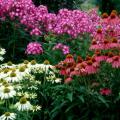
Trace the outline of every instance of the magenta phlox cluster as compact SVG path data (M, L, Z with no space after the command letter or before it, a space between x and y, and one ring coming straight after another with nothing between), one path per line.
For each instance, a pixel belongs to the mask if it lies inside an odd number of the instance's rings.
M42 54L43 53L43 49L41 44L37 42L30 42L27 46L25 53L28 55L33 55Z
M82 35L85 33L93 33L94 30L95 32L95 26L98 22L99 18L95 10L93 10L93 12L88 13L83 11L77 10L60 9L58 13L59 14L49 13L47 7L42 5L41 5L37 7L33 4L32 0L0 0L0 17L10 17L11 20L16 20L16 19L27 28L31 35L40 35L44 32L52 32L59 35L67 34L73 37L77 37L78 35Z
M53 50L61 50L62 51L64 55L66 55L70 53L69 46L65 45L61 43L56 44L53 48Z

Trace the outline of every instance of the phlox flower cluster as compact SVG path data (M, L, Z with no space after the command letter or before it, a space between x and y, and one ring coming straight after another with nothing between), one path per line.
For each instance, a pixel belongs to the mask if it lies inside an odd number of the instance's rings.
M67 34L73 37L77 37L79 35L86 33L91 33L94 31L96 23L97 23L99 18L96 12L96 10L92 10L94 11L89 13L78 10L73 10L63 9L59 10L58 14L50 13L48 13L48 10L46 6L41 5L37 7L33 4L32 0L1 0L0 3L0 16L1 18L5 18L9 16L11 20L17 20L22 24L26 26L28 31L29 31L31 35L35 35L37 36L43 34L41 33L47 31L55 33L59 35L63 34Z
M66 9L63 9L59 10L59 11L56 17L58 17L55 19L57 19L53 28L51 28L51 31L57 34L63 35L61 34L67 34L73 37L76 37L81 34L88 33L92 32L94 27L91 18L90 20L90 15L89 17L88 13L78 10L72 10L74 11Z
M61 50L63 53L65 55L70 53L69 46L65 45L61 43L56 44L53 48L53 50Z
M28 55L33 55L42 54L43 52L42 45L40 43L36 42L30 42L27 46L25 53Z

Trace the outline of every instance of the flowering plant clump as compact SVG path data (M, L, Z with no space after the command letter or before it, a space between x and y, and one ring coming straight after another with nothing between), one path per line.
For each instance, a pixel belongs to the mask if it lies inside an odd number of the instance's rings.
M43 50L41 44L37 42L32 42L28 44L26 49L25 53L29 55L29 54L33 55L42 54L43 52Z
M30 62L26 60L23 63L19 64L14 64L11 62L5 63L0 65L0 100L1 102L0 107L1 105L0 111L2 110L6 113L2 115L1 115L0 119L6 119L13 120L18 118L19 114L19 113L26 114L25 110L26 111L30 111L34 113L42 109L40 105L36 105L37 100L37 96L36 91L38 90L38 86L39 86L45 82L43 81L47 81L53 84L53 83L57 83L61 82L61 79L56 77L55 73L57 73L57 72L53 66L49 64L45 61L44 64L39 64L34 60L33 60ZM37 80L37 75L40 75L42 80ZM14 113L7 112L2 109L3 107L5 110L9 111L13 111ZM16 110L20 111L17 114ZM10 100L14 101L15 102L10 102L12 101ZM8 104L9 99L10 101ZM28 115L31 116L31 114ZM45 78L44 76L45 74ZM6 103L6 107L5 105ZM8 113L10 114L7 114Z
M62 50L63 54L65 55L70 53L69 47L65 45L61 44L63 43L60 43L56 44L53 48L53 50L58 50L56 49Z
M0 0L0 44L6 49L0 48L0 60L5 63L0 64L0 120L37 120L54 120L58 119L63 120L73 120L71 119L80 120L87 120L88 118L92 120L119 120L120 107L120 35L120 17L117 11L113 10L110 14L104 13L100 16L98 8L91 9L88 11L72 10L64 8L59 10L58 13L50 13L46 6L41 5L37 6L34 5L32 0ZM3 61L5 52L6 54L5 61ZM20 62L24 60L24 62Z
M76 37L81 34L87 33L91 33L95 28L95 24L94 23L100 18L95 16L97 16L97 14L93 16L93 14L96 12L90 12L90 15L89 13L78 10L73 10L63 9L59 10L58 14L50 13L49 14L46 6L41 5L37 7L33 4L32 0L26 0L28 1L21 0L17 1L11 0L4 1L2 0L0 3L0 15L2 18L6 18L8 15L12 21L13 20L17 19L19 20L21 24L25 25L30 32L31 35L35 35L37 36L41 35L43 31L42 29L45 28L46 31L50 31L57 34L61 35L62 34L67 34L73 37ZM95 11L97 10L92 10ZM95 18L97 19L94 19Z

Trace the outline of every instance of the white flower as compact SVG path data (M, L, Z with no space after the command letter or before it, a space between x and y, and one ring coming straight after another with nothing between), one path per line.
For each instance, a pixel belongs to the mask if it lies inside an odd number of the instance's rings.
M11 72L9 76L4 79L8 82L20 82L21 79L22 81L22 76L19 75L14 72Z
M0 120L15 120L16 118L16 114L15 113L5 112L1 117L0 115Z
M0 61L3 61L4 59L1 55L0 57Z
M0 55L4 55L6 53L5 49L1 48L0 49Z
M16 103L15 106L16 107L18 111L26 111L31 110L32 106L29 101L26 101L28 100L24 97L22 97L19 102Z
M9 69L5 68L7 69L2 70L2 72L0 74L0 79L2 79L8 77L10 74L11 73Z
M24 66L20 66L19 69L16 70L16 74L19 76L26 76L24 75L29 74L29 69Z
M16 94L16 92L12 86L1 86L0 89L0 98L3 99L8 99L14 97Z
M35 105L37 106L32 106L31 110L34 112L40 110L41 110L41 106Z
M56 78L55 81L55 83L60 83L62 79L60 78Z

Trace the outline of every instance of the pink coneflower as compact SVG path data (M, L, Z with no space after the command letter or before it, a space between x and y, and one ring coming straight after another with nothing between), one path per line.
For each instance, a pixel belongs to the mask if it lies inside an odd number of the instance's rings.
M27 48L25 52L25 53L29 55L33 55L42 54L43 52L43 50L41 44L37 42L30 42L27 46Z
M68 84L69 83L73 80L71 77L69 77L65 79L64 82L64 83Z
M111 58L113 59L112 62L113 63L111 63L113 68L119 68L120 66L120 56L115 56Z
M77 63L82 63L83 61L83 60L81 56L77 56L76 64Z
M115 12L112 12L110 15L109 19L109 23L112 25L114 25L118 23L120 21L118 17Z
M74 65L75 61L72 55L70 54L68 54L65 59L64 62L69 63L73 63Z
M81 74L82 76L87 74L85 68L86 64L84 63L78 63L74 69L74 73L73 71L71 74L80 76Z
M98 45L96 40L94 39L92 42L91 47L90 45L90 50L99 49L99 45Z
M63 75L67 75L66 70L67 69L63 68L60 70L60 74Z
M91 59L93 63L92 65L95 67L99 67L99 62L94 58L96 57L92 57Z
M93 65L93 61L92 60L88 60L87 63L86 67L85 65L85 70L87 73L88 74L93 74L97 72L98 70L98 68L94 66Z
M104 34L102 29L100 28L98 28L95 36L94 36L96 40L100 41L104 39Z
M103 13L102 16L103 21L104 20L108 18L108 14L107 13Z
M110 48L118 48L119 46L118 40L116 38L112 38L110 45Z
M111 63L112 63L114 55L112 52L109 52L108 55L108 59L107 57L106 62Z
M112 94L112 93L111 89L107 88L102 88L100 91L101 96L102 95L106 95L107 96Z
M97 50L97 52L96 50L94 56L95 60L99 62L104 61L104 55L102 55L100 51Z
M104 50L109 49L110 49L110 44L109 40L105 39L103 42L103 43L102 49L106 49Z

